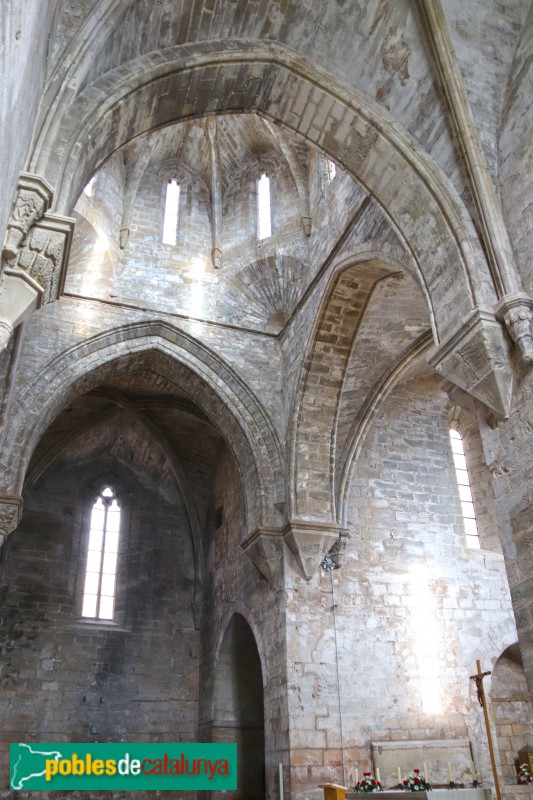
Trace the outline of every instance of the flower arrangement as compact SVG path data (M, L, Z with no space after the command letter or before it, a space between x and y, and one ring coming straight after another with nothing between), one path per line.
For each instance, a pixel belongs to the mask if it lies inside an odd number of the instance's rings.
M365 793L382 790L382 786L380 781L373 777L371 772L363 772L363 778L357 781L354 788L354 791L359 792L365 792Z
M520 765L518 773L518 784L533 784L533 774L531 770L527 764L525 763Z
M430 788L426 782L424 776L419 769L415 769L404 778L403 782L403 786L406 791L424 791Z

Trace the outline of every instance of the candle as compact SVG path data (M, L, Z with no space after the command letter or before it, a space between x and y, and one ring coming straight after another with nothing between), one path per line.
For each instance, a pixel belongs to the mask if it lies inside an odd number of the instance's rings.
M475 781L477 780L477 773L475 767L475 765L473 761L471 761L470 764L471 764L471 768L472 780Z
M449 782L452 783L453 781L453 777L452 773L451 762L448 762L448 770Z
M359 777L358 770L356 767L355 772L355 783L357 784L359 780Z
M397 775L398 773L398 784L402 784L401 769L398 765Z
M427 765L425 762L423 765L424 775L424 779L425 783L429 783L429 777L428 772Z
M379 768L376 768L376 778L379 783L380 781L380 772Z

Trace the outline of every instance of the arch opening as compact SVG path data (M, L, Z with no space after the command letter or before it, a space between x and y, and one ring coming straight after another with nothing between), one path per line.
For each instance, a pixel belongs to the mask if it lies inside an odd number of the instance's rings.
M238 742L238 789L234 792L223 794L239 800L265 800L265 744L263 683L260 657L252 630L242 614L234 614L230 621L221 644L215 666L212 735L212 742Z

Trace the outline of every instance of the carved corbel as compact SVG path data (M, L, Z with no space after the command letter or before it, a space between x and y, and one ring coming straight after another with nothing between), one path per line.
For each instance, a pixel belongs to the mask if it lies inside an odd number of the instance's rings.
M313 577L325 556L345 530L340 525L334 522L295 520L291 520L283 532L283 539L295 557L299 570L304 578L308 581Z
M339 569L342 567L345 553L350 534L345 530L340 532L338 539L334 543L322 561L322 567L327 571Z
M0 550L7 538L18 526L22 517L22 497L16 496L0 496Z
M46 213L31 229L18 253L16 260L5 263L0 294L0 349L5 349L15 327L43 304L57 299L62 291L66 272L74 223L74 219Z
M443 342L429 360L430 365L441 375L466 392L480 401L499 418L508 418L511 408L513 385L513 370L509 350L509 344L501 325L492 311L476 307L451 336Z
M532 327L533 317L532 313L533 299L524 293L515 293L504 296L496 307L497 318L503 320L511 338L519 351L523 362L529 365L533 364L533 342Z
M273 589L282 589L283 541L281 528L263 526L252 531L241 544L241 548L268 581Z
M19 179L12 210L8 225L2 253L3 258L9 262L17 257L21 243L32 227L50 207L53 196L53 190L43 177L22 173Z

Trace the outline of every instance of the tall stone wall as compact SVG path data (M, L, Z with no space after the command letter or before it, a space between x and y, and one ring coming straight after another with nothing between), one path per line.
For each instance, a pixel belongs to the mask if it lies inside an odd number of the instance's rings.
M308 584L290 570L286 578L287 600L288 681L293 798L319 797L318 784L329 780L353 786L355 769L371 768L370 742L469 738L477 748L483 780L489 783L491 774L480 710L469 679L478 659L490 670L502 651L517 638L502 556L466 548L448 434L445 397L432 379L422 379L397 386L383 405L366 440L352 479L347 522L351 535L341 569L328 574L320 569ZM404 772L418 765L401 764Z

